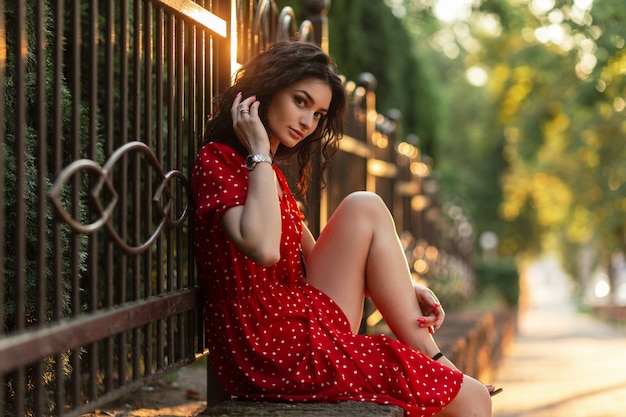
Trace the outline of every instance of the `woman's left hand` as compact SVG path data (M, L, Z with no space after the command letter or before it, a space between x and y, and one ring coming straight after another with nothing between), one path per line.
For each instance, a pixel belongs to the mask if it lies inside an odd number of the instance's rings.
M416 296L423 314L418 320L420 327L425 327L429 329L430 333L433 333L440 328L444 321L445 317L445 312L434 292L428 288L422 285L414 284L414 288L416 293Z

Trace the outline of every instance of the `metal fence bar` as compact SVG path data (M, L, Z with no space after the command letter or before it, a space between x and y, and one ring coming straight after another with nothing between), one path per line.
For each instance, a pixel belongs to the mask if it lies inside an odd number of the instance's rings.
M0 0L0 148L4 149L6 145L6 114L5 91L7 56L7 42L6 38L7 34L5 22L6 9L4 0ZM4 283L6 279L6 241L5 222L0 220L0 284L0 316L0 323L5 324L5 319L6 294ZM6 171L5 152L0 155L0 219L6 219L6 210L3 202L6 191L5 182ZM4 392L0 392L0 415L5 415L5 404L7 400L6 396ZM4 373L0 373L0 386L5 386L6 381ZM0 324L0 338L5 337L5 326Z
M54 80L53 105L53 115L54 133L52 138L53 150L51 170L56 171L61 170L63 163L63 131L65 104L63 100L64 95L62 90L63 82L64 53L65 23L64 15L65 13L64 2L58 3L54 18L57 23L54 27L54 37L53 41L54 49L53 55L54 63L53 76ZM64 308L62 297L64 291L63 274L63 251L57 250L53 255L51 260L53 267L52 279L54 289L53 293L52 320L61 320L64 316ZM54 385L54 392L53 401L57 404L64 405L65 397L65 386L61 378L56 378ZM52 369L53 375L63 375L64 365L64 357L61 352L55 352L53 358L54 364ZM62 246L61 223L53 222L52 227L52 239L54 247L58 248ZM22 399L16 396L19 402Z
M19 214L25 211L24 189L25 190L24 162L25 142L18 139L15 143L15 171L16 175L15 184L16 191L15 200L15 228L16 232L15 239L15 275L16 279L15 300L15 329L19 331L25 328L25 277L26 251L24 238L25 232L25 217ZM15 16L16 26L16 33L9 35L16 36L15 43L17 47L14 52L15 68L16 73L15 104L15 128L18 138L25 137L26 107L25 109L26 93L25 88L26 54L23 48L27 43L26 34L26 5L22 2L16 5ZM25 395L26 377L24 369L18 369L15 381L15 388L16 394L20 399ZM22 400L16 404L17 415L23 415L26 406Z
M98 102L100 95L98 89L92 87L99 84L98 57L100 52L99 37L100 28L99 21L99 2L95 0L90 3L89 13L88 36L85 42L89 47L88 61L89 79L88 83L91 87L88 94L89 129L88 136L88 156L93 160L98 160ZM87 286L89 293L87 311L92 312L97 311L98 301L98 284L101 278L98 266L101 259L101 255L98 250L101 240L99 236L95 235L89 241L88 252L92 254L88 266L90 273ZM97 371L100 367L99 362L100 357L97 343L93 342L87 346L89 369L93 371L88 373L88 385L86 389L90 398L98 398L98 384Z
M163 70L164 56L163 52L164 46L164 21L165 17L162 9L158 7L155 11L155 40L154 44L156 61L155 63L156 103L156 108L160 109L164 109L164 74ZM164 325L162 320L156 321L156 370L161 370L165 368L164 359ZM156 138L156 154L159 161L163 162L163 129L157 129L155 134ZM156 275L156 284L155 293L160 296L164 291L164 286L165 278L163 268L157 268ZM156 259L157 265L163 265L165 261L163 238L159 238L156 243ZM163 112L161 111L156 113L156 126L164 126L164 121Z
M120 131L112 138L105 138L109 141L116 137L119 141L113 144L115 148L128 143L129 81L129 10L129 2L121 1L119 8L119 17L121 24L119 30L119 82L120 105L116 120ZM122 332L115 337L117 346L117 351L115 357L117 361L117 384L124 384L128 379L127 373L128 369L128 332ZM119 297L118 303L126 302L128 295L128 257L126 252L118 253L120 269L116 274L119 278L119 285L115 286L115 291ZM128 207L129 191L128 164L124 163L120 175L120 207L124 208ZM125 213L120 212L119 224L121 240L127 241L128 235L128 224Z
M81 79L82 75L81 60L81 44L82 38L80 5L78 0L72 0L69 5L71 18L69 32L69 68L71 68L71 75L67 81L72 92L71 105L71 159L77 159L81 157L81 110L82 102L81 98L82 90ZM81 236L73 233L70 237L71 279L71 317L78 317L81 312L81 301L80 297L81 283L78 258L81 250ZM80 386L82 375L80 350L71 348L70 355L70 365L73 371L69 374L68 401L72 404L78 404L80 400ZM78 202L80 198L80 179L77 175L72 181L71 190L72 209L74 218L80 218L80 208ZM55 405L59 408L64 407L66 402ZM57 378L62 379L58 373Z
M36 124L40 146L38 150L37 175L38 222L37 227L37 237L40 244L37 248L37 263L42 266L39 270L37 276L38 287L37 292L38 305L36 316L39 323L46 323L47 306L46 297L47 291L45 271L47 263L45 248L47 239L46 232L47 228L45 196L47 184L45 174L47 172L46 153L48 137L45 127L47 122L45 105L47 101L44 82L46 74L44 55L43 43L37 43L34 47L37 58L37 88L36 95L37 99ZM37 362L34 367L34 406L36 413L43 413L44 407L44 386L43 382L44 368L42 362ZM36 8L36 38L43 39L43 23L45 18L43 5L39 3Z
M84 344L98 341L105 337L112 336L148 323L191 310L200 306L200 300L198 292L192 289L184 289L167 295L140 300L114 309L102 310L95 314L85 315L66 323L58 323L40 327L33 331L20 333L11 338L7 338L0 341L0 348L7 357L14 358L10 361L0 361L0 372L5 373L34 362L38 359L66 349L76 348Z
M130 96L132 110L130 114L132 117L130 130L132 134L132 138L136 140L140 138L145 141L145 137L142 133L140 126L141 94L141 75L140 64L143 52L141 48L142 22L140 10L141 3L136 1L133 3L132 18L132 43L133 53L130 72L134 75L131 83ZM150 207L148 193L144 193L143 199L140 190L144 185L139 172L143 168L140 163L140 155L136 153L131 169L131 185L132 205L136 210L147 202L146 208ZM132 362L131 366L132 372L131 380L139 380L140 370L140 329L136 327L132 330L131 337ZM141 262L145 254L140 254L132 258L131 272L132 270L131 300L138 300L140 296L140 288L142 279ZM141 216L133 216L129 224L130 231L135 241L141 241ZM146 178L146 186L149 182L149 178ZM145 216L147 219L149 213L145 212Z
M114 120L115 116L114 95L115 91L114 86L114 70L112 65L106 65L104 70L105 84L105 91L104 114L103 120L104 128L104 141L103 146L105 154L109 155L113 153L114 145L110 138L114 138ZM102 302L104 308L111 308L114 304L114 292L113 288L114 272L112 268L114 264L113 242L109 241L105 241L103 258L105 266L103 273L104 287L104 296ZM114 56L115 52L114 41L116 37L114 25L115 17L114 1L106 3L105 15L104 50L104 58L106 62L114 62ZM107 337L104 342L104 351L103 378L104 392L111 392L114 388L114 356L115 342L113 337Z
M144 3L143 18L144 33L142 41L144 64L142 69L144 98L137 106L143 108L145 128L144 138L144 142L150 149L154 149L154 137L152 105L153 105L153 66L152 39L154 39L153 26L154 21L153 16L153 8L151 3ZM145 362L143 372L145 376L151 376L154 372L154 353L152 339L154 334L153 329L154 322L150 322L145 325L143 329L143 343L144 347L143 356ZM154 260L153 251L147 251L144 257L144 274L147 275L152 271L152 264ZM152 219L153 215L152 205L147 201L145 207L146 213L142 228L149 230L150 223L149 219ZM144 297L153 294L153 279L148 279L143 282L144 287L143 290ZM154 185L152 177L148 175L148 171L143 173L146 178L146 188L152 190Z

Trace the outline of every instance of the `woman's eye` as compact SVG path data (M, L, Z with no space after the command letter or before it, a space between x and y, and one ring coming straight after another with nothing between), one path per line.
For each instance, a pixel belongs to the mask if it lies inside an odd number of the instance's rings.
M300 97L296 96L295 99L296 104L299 105L304 105L306 103L304 99Z
M320 120L324 117L324 114L317 112L314 114L314 118L319 121Z

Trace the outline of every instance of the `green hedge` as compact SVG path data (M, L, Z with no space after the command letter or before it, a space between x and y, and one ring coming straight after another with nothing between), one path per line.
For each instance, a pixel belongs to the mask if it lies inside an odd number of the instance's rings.
M508 258L480 263L476 268L476 287L477 295L493 293L497 294L509 307L518 307L520 292L518 264Z

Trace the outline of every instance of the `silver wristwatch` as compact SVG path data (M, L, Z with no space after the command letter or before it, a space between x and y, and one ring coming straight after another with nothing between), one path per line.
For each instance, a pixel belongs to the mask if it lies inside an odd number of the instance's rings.
M263 162L272 163L272 161L270 157L262 154L254 154L252 155L248 155L246 158L245 163L245 167L250 171L254 170L255 166L257 165L257 163Z

